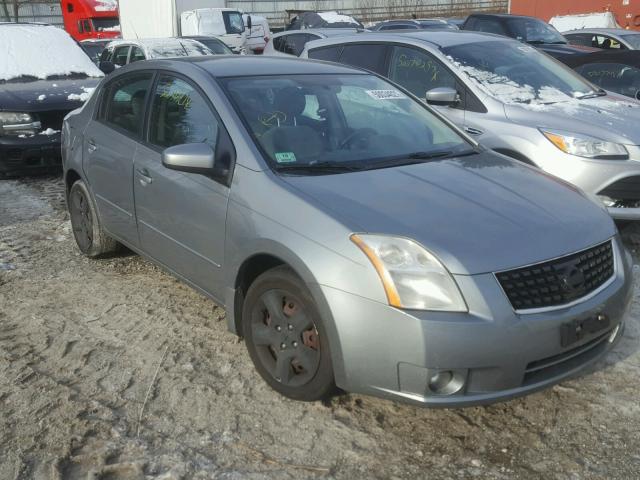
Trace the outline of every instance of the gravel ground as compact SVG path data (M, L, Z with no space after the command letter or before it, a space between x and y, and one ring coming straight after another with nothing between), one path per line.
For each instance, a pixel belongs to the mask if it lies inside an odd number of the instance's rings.
M628 314L626 334L613 353L583 376L529 397L491 406L453 410L430 410L357 395L343 395L325 403L299 403L282 398L268 388L254 370L243 344L226 331L223 309L137 256L128 254L94 262L80 255L74 244L64 206L62 182L56 177L0 181L0 479L315 479L470 478L493 479L640 479L640 402L638 392L640 373L640 305L637 293Z

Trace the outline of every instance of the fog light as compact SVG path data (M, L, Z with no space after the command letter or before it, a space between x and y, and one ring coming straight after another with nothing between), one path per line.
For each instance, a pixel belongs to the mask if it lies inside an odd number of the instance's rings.
M465 376L461 371L441 370L431 371L427 386L429 391L433 394L438 395L451 395L460 391L464 385L465 380Z

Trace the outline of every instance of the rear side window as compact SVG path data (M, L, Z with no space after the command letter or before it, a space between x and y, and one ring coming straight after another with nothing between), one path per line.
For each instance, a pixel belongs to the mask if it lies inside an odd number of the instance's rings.
M308 58L314 59L334 62L338 62L342 47L340 46L333 46L329 47L316 48L308 51Z
M137 137L141 134L142 128L144 121L144 113L147 93L151 86L152 74L148 73L127 75L114 81L107 87L107 91L103 98L103 104L101 110L102 120L108 124L123 130Z
M340 61L342 63L363 68L381 74L386 74L386 62L388 47L382 44L355 44L353 45L346 45L343 50Z
M199 92L191 85L181 79L167 75L160 77L154 93L150 119L149 136L149 142L162 148L166 148L177 145L193 143L207 143L215 148L219 129L218 121L208 104Z
M137 46L133 46L131 52L130 59L130 63L132 63L146 59L144 52L138 47Z

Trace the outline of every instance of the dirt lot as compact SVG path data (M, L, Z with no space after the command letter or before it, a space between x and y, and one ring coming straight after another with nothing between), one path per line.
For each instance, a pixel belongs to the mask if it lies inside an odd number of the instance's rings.
M61 180L52 177L20 181L0 181L0 479L277 479L324 478L347 479L453 478L640 479L640 306L638 294L628 315L626 335L613 353L584 376L529 397L498 405L460 410L429 410L356 395L345 395L324 403L303 404L283 399L266 387L253 368L243 344L226 331L223 311L205 298L133 254L96 262L83 258L75 247L64 207Z

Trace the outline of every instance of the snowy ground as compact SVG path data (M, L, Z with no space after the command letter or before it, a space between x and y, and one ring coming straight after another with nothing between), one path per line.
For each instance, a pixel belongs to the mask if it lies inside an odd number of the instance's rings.
M283 399L266 387L253 368L243 344L227 332L222 309L133 254L95 262L78 255L64 210L61 181L51 177L21 181L0 181L0 479L300 479L480 478L485 479L640 479L640 403L638 393L640 374L640 297L637 293L629 314L626 334L614 352L584 376L526 398L492 406L459 410L429 410L356 395L340 396L327 403L299 403Z

